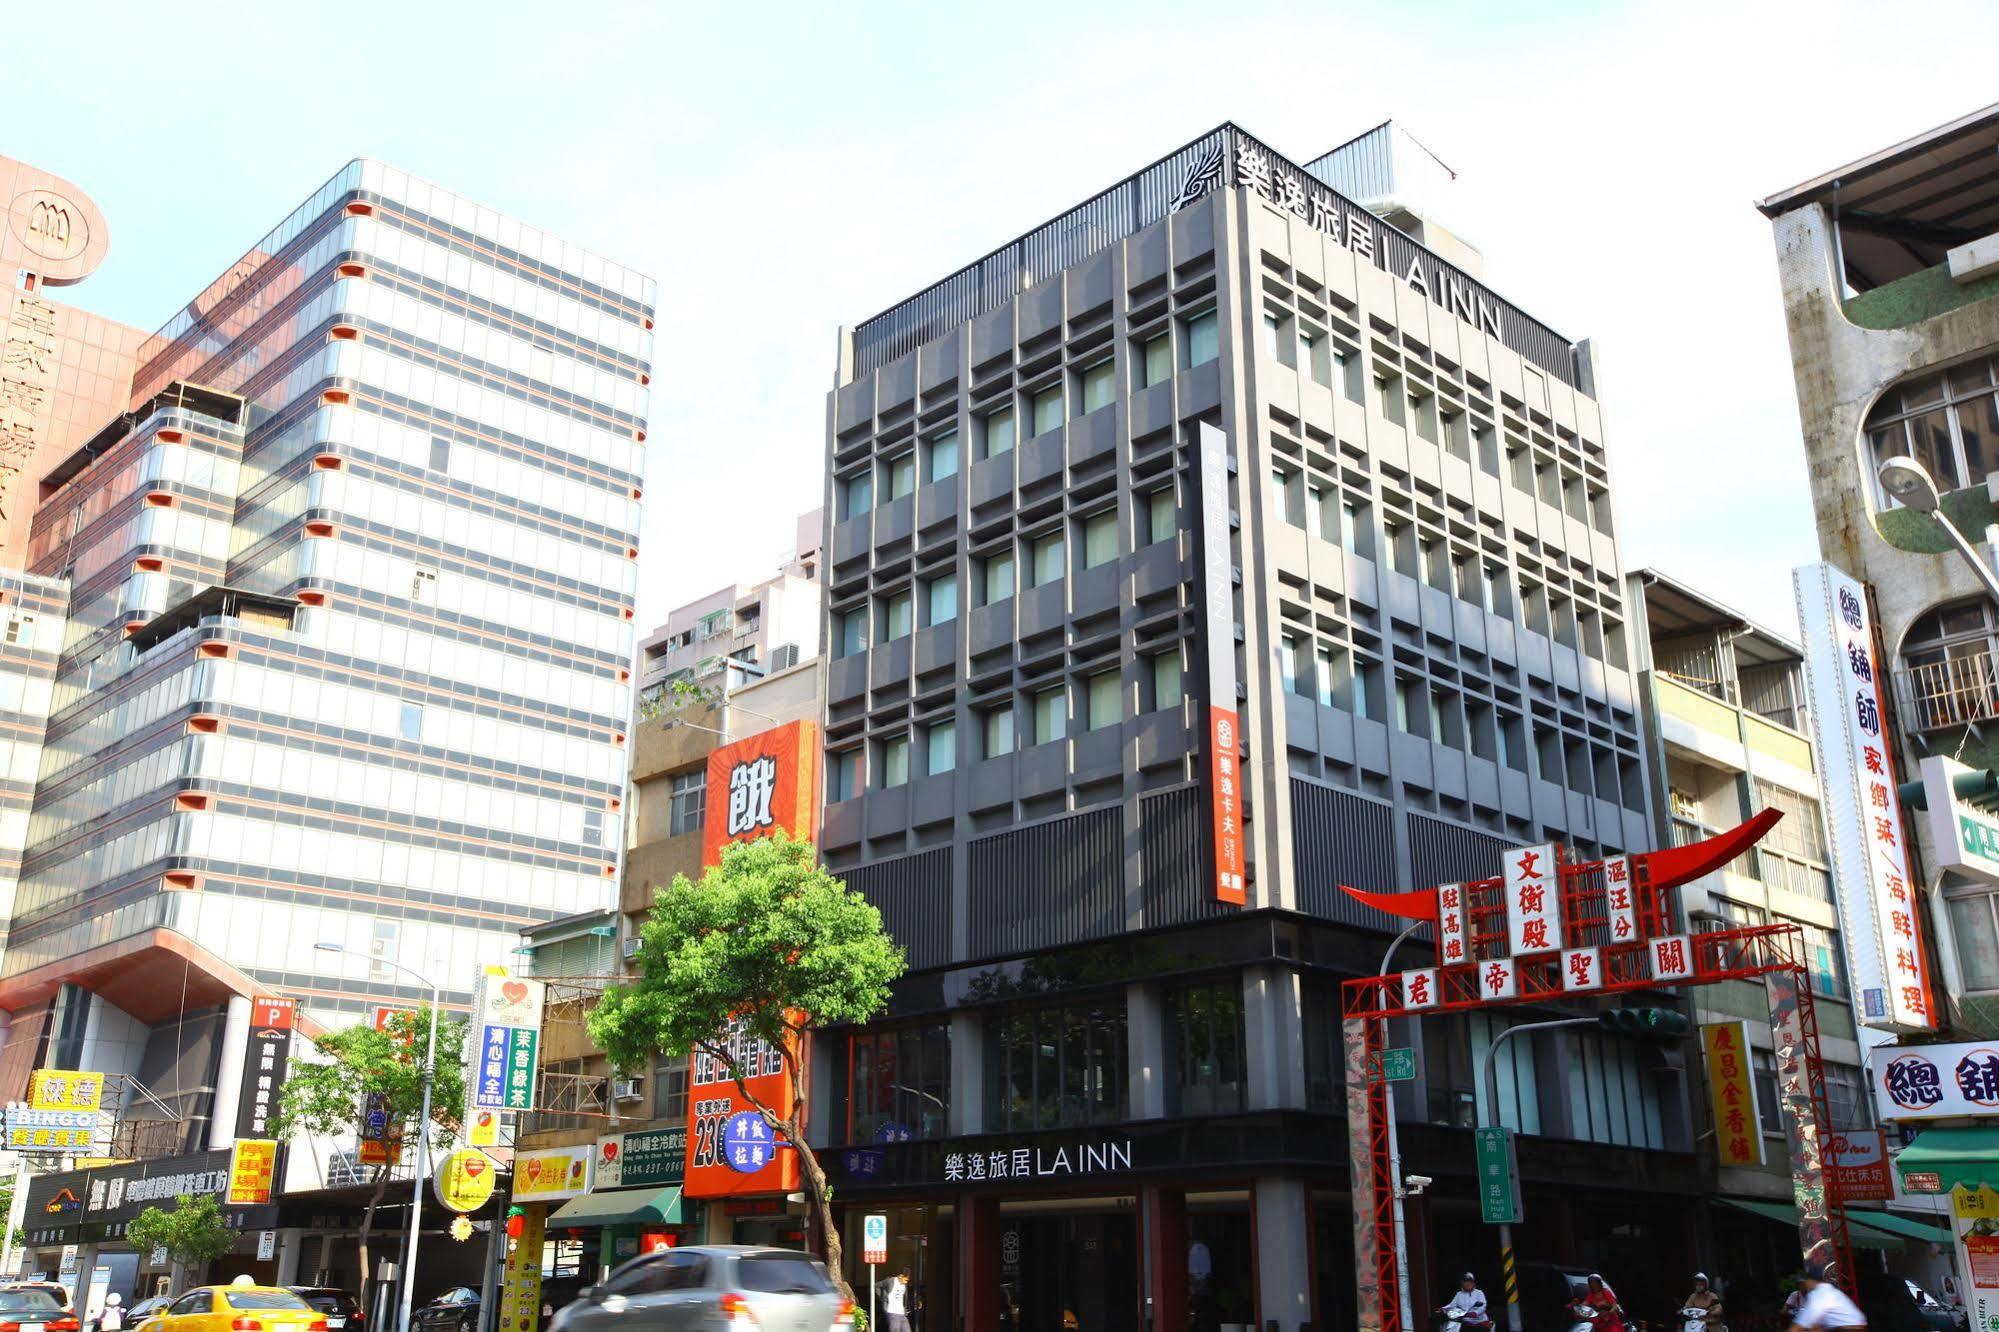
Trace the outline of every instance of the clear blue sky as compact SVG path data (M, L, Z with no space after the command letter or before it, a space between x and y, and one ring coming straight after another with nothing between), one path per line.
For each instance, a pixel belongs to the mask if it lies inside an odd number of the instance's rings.
M1878 5L1339 3L904 5L397 4L14 6L0 150L72 179L102 204L114 237L107 265L68 297L115 318L153 328L351 156L374 155L651 273L661 286L639 624L714 586L770 569L790 543L792 514L816 503L835 334L1227 118L1302 159L1393 116L1459 172L1455 228L1483 248L1493 285L1568 336L1597 340L1626 564L1656 564L1779 626L1791 626L1789 568L1816 555L1768 225L1752 201L1988 102L1999 41L1989 4L1934 3L1889 22Z

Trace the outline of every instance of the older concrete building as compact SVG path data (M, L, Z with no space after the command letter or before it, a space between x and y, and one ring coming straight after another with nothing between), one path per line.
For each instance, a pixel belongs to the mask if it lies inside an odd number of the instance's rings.
M795 545L775 576L752 584L733 583L677 608L640 644L640 713L644 717L672 699L663 687L678 680L709 686L725 682L730 688L818 657L821 602L819 572L823 512L815 509L795 519Z
M1902 779L1917 778L1917 760L1943 754L1984 769L1999 762L1999 605L1932 515L1901 502L1878 478L1881 464L1912 456L1926 468L1941 493L1941 510L1969 541L1989 580L1999 541L1993 474L1999 470L1999 172L1999 104L1849 163L1768 198L1759 207L1773 221L1822 557L1871 587L1880 661L1892 687ZM1919 833L1925 871L1940 887L1944 910L1931 918L1946 990L1942 1021L1976 1035L1999 1033L1999 886L1983 875L1945 865L1962 857L1936 845L1925 822Z
M828 421L826 860L881 908L913 964L883 1021L820 1041L813 1112L857 1252L862 1212L889 1213L891 1263L916 1267L932 1318L977 1332L1077 1319L1087 1329L1339 1325L1354 1306L1338 982L1377 969L1395 924L1339 892L1491 876L1507 845L1557 839L1586 856L1652 846L1651 793L1592 358L1484 284L1476 251L1415 210L1393 175L1404 142L1386 126L1302 168L1228 124L842 335ZM1522 1254L1629 1272L1630 1299L1694 1257L1699 1179L1678 1061L1623 1037L1567 1031L1504 1046L1497 1120L1519 1128L1530 1212ZM1411 1220L1416 1308L1469 1263L1499 1289L1496 1248L1474 1205L1470 1127L1483 1103L1474 1063L1506 1016L1411 1025L1418 1077L1398 1086L1404 1165L1436 1180ZM1327 183L1337 179L1380 201L1404 231Z

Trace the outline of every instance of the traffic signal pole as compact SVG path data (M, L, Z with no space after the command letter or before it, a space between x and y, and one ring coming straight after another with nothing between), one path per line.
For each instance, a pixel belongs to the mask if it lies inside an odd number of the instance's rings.
M1509 1026L1495 1036L1487 1047L1482 1060L1481 1084L1486 1088L1486 1104L1492 1119L1491 1127L1503 1127L1500 1122L1496 1060L1497 1051L1508 1040L1518 1035L1551 1029L1600 1025L1596 1017L1526 1023ZM1499 1227L1503 1282L1509 1332L1523 1332L1511 1224L1502 1222ZM1480 1127L1486 1127L1483 1115Z

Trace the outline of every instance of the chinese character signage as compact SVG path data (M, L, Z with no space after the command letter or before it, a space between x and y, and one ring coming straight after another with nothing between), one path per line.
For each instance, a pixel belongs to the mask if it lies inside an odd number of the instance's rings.
M1650 939L1647 950L1650 962L1650 971L1653 979L1664 982L1691 978L1694 973L1693 949L1690 935L1668 935Z
M534 1332L540 1322L542 1268L546 1235L546 1208L530 1206L524 1209L520 1235L506 1257L500 1281L500 1310L496 1332ZM517 1161L516 1180L519 1174Z
M1716 1136L1716 1154L1720 1164L1730 1166L1760 1166L1764 1161L1762 1137L1751 1067L1746 1023L1740 1020L1703 1024L1701 1029Z
M1588 947L1567 950L1562 954L1564 991L1577 992L1593 990L1601 987L1604 981L1601 948Z
M287 997L257 996L252 1000L251 1025L246 1049L236 1127L238 1138L266 1138L278 1106L278 1095L286 1078L297 1002Z
M1631 943L1640 938L1631 857L1617 856L1608 858L1603 863L1603 872L1608 941L1612 946Z
M477 1123L479 1112L528 1109L533 1107L537 1071L536 1056L545 998L544 982L511 976L501 967L488 967L476 990L472 1018L467 1028L468 1049L467 1124ZM474 1141L473 1146L490 1146L494 1143Z
M800 1187L796 1154L773 1134L759 1144L752 1141L744 1116L759 1119L725 1061L705 1051L697 1051L691 1061L688 1123L683 1188L687 1197L699 1198L794 1192ZM766 1105L783 1111L791 1106L792 1078L779 1051L737 1027L728 1034L724 1043L749 1089ZM755 1161L753 1147L760 1144L765 1154L761 1162Z
M39 1069L31 1073L28 1088L28 1107L35 1110L96 1112L100 1107L103 1078L98 1072Z
M1904 1033L1933 1031L1936 1024L1921 933L1919 888L1912 882L1890 738L1883 711L1883 695L1865 586L1827 563L1801 568L1794 573L1810 690L1814 733L1840 911L1856 992L1862 996L1862 1025Z
M1892 1200L1894 1194L1885 1145L1885 1131L1877 1128L1836 1132L1831 1135L1831 1146L1837 1149L1836 1153L1829 1152L1829 1176L1843 1202Z
M1438 1001L1438 970L1433 968L1411 970L1402 974L1402 996L1405 1009L1420 1010L1434 1007Z
M1461 882L1439 885L1437 892L1439 908L1437 937L1439 941L1439 960L1446 965L1455 965L1468 960L1471 955L1467 888Z
M97 1111L45 1110L16 1106L5 1110L5 1146L11 1150L34 1153L89 1151L95 1143L100 1116Z
M594 1143L521 1152L515 1156L512 1185L512 1198L515 1203L560 1201L579 1196L589 1190L591 1161L595 1153Z
M1132 1168L1133 1142L1129 1138L1032 1147L1001 1147L982 1150L946 1150L942 1159L942 1177L945 1183L975 1183L1128 1171Z
M598 1139L593 1188L599 1190L633 1187L681 1185L685 1171L687 1130L683 1127L612 1134Z
M238 1138L231 1153L225 1204L235 1206L259 1205L270 1202L278 1143L274 1140Z
M1516 956L1558 951L1564 946L1561 919L1560 866L1556 845L1543 844L1507 850L1502 857L1504 898L1508 924L1510 952Z
M1999 1114L1999 1041L1903 1047L1884 1045L1869 1051L1869 1075L1880 1120L1932 1119L1958 1117L1989 1117Z
M819 731L815 722L801 720L786 723L719 747L710 753L707 768L703 866L718 865L723 847L730 842L750 840L780 831L797 841L814 839L819 805L818 781Z
M1206 646L1203 666L1209 758L1210 831L1215 900L1232 905L1247 903L1241 774L1242 751L1237 694L1235 589L1227 435L1205 422L1197 427L1200 556L1203 626L1199 639Z
M1477 971L1480 997L1488 1002L1514 998L1517 993L1517 975L1515 963L1512 958L1494 958L1480 964Z
M1490 1224L1518 1224L1522 1219L1522 1214L1514 1130L1503 1127L1481 1127L1475 1132L1475 1155L1482 1222Z

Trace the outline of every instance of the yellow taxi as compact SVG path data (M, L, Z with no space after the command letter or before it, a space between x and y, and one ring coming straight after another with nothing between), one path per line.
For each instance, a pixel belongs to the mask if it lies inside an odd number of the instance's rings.
M289 1289L243 1284L198 1287L185 1292L141 1322L133 1325L132 1332L328 1332L326 1317Z

